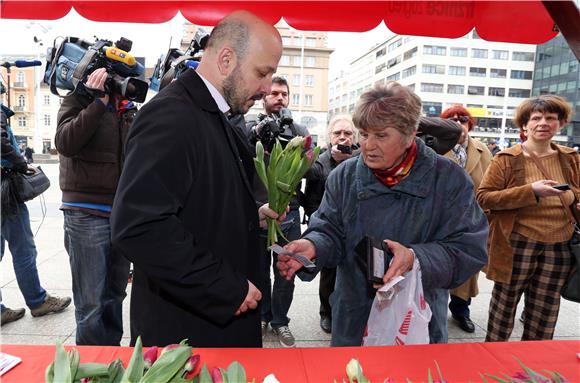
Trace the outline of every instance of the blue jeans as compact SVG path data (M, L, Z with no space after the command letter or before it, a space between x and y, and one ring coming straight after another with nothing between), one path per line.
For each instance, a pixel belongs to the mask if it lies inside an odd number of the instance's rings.
M123 332L122 309L122 302L125 297L129 271L129 261L111 251L111 239L109 218L101 217L74 210L64 210L64 237L65 247L69 255L72 278L73 297L75 306L76 330L76 345L104 345L119 346Z
M19 288L25 300L27 306L31 309L39 307L45 300L46 296L46 292L41 286L36 264L37 251L35 246L33 234L31 230L29 213L26 205L22 203L18 205L15 215L2 218L1 229L1 256L3 259L6 240L13 258L13 266ZM5 306L1 303L1 311L5 311Z
M260 235L260 248L263 253L262 256L266 260L264 272L265 287L269 290L263 292L262 296L261 313L262 320L271 324L272 328L278 328L282 326L287 326L290 320L287 315L293 299L294 285L294 281L289 281L281 277L275 265L277 261L277 257L274 253L270 256L271 251L267 250L266 241L266 234ZM298 210L290 210L281 226L285 236L290 241L300 238L301 233L300 226L300 216ZM272 289L270 271L273 260L274 266L274 282L273 289L270 294L271 287ZM279 244L284 245L285 241L283 241Z

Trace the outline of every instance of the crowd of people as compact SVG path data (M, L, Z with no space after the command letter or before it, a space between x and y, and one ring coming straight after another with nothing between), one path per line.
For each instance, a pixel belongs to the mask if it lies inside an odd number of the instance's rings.
M448 342L448 309L457 325L467 333L476 330L470 316L471 299L478 294L478 275L482 269L493 284L486 341L507 341L511 335L518 301L525 295L523 340L552 338L558 315L561 290L574 265L569 245L574 226L564 211L570 206L580 208L580 156L577 151L551 143L554 136L571 118L571 107L563 98L549 94L525 100L516 110L514 121L521 130L522 143L502 151L470 137L475 120L461 104L442 111L440 118L423 118L420 98L409 88L392 81L363 92L352 115L335 115L327 126L327 147L305 176L305 189L298 188L285 213L280 215L268 207L267 194L254 169L255 143L264 137L265 121L279 119L288 105L290 89L285 79L275 75L282 52L282 39L275 28L247 11L237 11L224 18L213 30L198 67L185 72L138 110L134 103L105 90L106 68L95 69L74 93L65 96L59 111L55 144L59 152L65 249L69 255L78 345L119 345L123 334L122 306L132 262L131 345L140 336L144 346L165 346L187 338L194 347L259 347L270 329L284 348L296 346L288 315L293 299L295 275L308 282L320 274L320 328L332 335L331 346L360 346L376 289L411 270L417 259L426 300L433 314L428 327L430 343ZM2 211L2 255L8 239L19 286L34 317L64 310L72 299L49 296L40 285L35 263L36 253L25 203L21 203L11 216ZM371 284L357 262L356 246L365 235L384 241L394 258L380 283ZM28 166L12 136L2 108L2 172L27 172ZM274 254L266 245L266 218L277 220L286 239L280 245L315 262L311 270L287 254ZM279 140L308 135L308 129L292 121L280 127ZM264 100L264 113L254 122L243 118L256 100ZM2 307L2 325L21 318L25 311ZM300 206L304 209L307 229L301 234ZM552 186L567 184L566 191Z

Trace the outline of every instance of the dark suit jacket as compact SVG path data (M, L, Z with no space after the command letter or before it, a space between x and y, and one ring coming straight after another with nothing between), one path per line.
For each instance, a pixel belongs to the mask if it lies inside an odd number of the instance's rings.
M174 344L186 338L193 347L261 347L260 308L237 317L233 316L248 292L247 280L261 287L258 241L258 216L248 177L249 168L243 165L252 159L241 139L235 134L199 76L194 71L188 71L165 88L140 111L128 138L125 163L114 204L111 220L113 248L134 263L134 275L131 300L131 343L140 335L146 346Z

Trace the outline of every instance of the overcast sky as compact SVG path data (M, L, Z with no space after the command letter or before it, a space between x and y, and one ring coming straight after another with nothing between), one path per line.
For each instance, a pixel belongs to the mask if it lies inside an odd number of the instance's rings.
M2 39L0 56L11 55L36 55L38 51L38 44L34 42L34 35L43 40L43 46L39 48L44 54L47 46L52 46L54 38L58 36L69 36L80 37L90 41L94 41L93 36L114 41L123 36L133 41L132 53L137 56L146 56L146 66L154 66L160 55L165 53L169 47L177 47L182 34L185 19L179 14L169 22L157 24L110 23L96 22L84 19L73 10L65 17L55 21L8 20L0 19L0 35ZM329 32L328 45L335 50L330 59L330 79L334 77L352 61L364 53L370 47L387 39L390 33L382 22L376 29L363 33Z

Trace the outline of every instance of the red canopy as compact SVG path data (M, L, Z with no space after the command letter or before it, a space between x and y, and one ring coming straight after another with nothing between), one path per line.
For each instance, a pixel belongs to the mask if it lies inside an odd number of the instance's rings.
M474 28L484 40L538 44L553 38L557 33L554 22L540 0L510 1L359 1L251 1L133 0L1 0L0 19L57 19L66 15L72 7L82 16L93 21L156 23L168 21L180 11L186 19L197 25L214 25L222 18L233 10L246 9L275 25L282 16L290 26L301 30L338 31L358 32L370 30L384 20L388 28L396 34L455 38L463 36Z

